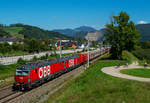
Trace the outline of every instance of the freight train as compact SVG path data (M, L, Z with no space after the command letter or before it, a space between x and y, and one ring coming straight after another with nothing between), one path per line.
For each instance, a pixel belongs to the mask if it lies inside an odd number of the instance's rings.
M27 90L38 86L59 76L76 68L82 65L88 61L88 53L81 53L79 54L71 55L56 59L40 60L42 61L32 62L28 63L21 66L17 67L14 78L15 80L12 87L13 90ZM94 59L95 58L108 52L109 50L109 48L106 48L102 50L93 51L89 53L90 60Z

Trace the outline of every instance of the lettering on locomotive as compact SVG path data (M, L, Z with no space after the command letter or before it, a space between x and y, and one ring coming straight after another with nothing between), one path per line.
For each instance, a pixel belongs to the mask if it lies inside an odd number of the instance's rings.
M47 76L50 75L50 66L46 66L39 68L39 73L38 71L39 77L40 78L42 78Z
M69 67L75 66L74 65L74 59L70 59L72 60L69 60Z

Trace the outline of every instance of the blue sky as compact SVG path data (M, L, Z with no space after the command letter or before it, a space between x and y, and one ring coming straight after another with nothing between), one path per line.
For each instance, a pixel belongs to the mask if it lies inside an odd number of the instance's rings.
M74 28L81 26L86 25L94 27L98 29L103 27L106 23L109 23L109 17L113 15L117 15L121 11L125 11L131 16L131 20L133 20L136 24L140 21L146 22L150 23L150 0L0 0L0 23L5 24L21 23L28 24L41 27L42 28L51 30L52 29Z

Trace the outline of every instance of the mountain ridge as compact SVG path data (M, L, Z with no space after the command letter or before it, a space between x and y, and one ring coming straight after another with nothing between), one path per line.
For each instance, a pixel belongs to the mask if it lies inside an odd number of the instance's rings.
M80 34L82 32L84 32L84 35L86 31L86 33L89 32L93 32L97 31L97 30L89 26L82 26L72 29L66 28L68 29L56 29L52 30L52 31L61 33L66 35L69 36L73 37Z
M90 37L93 37L91 35L96 36L95 39L97 36L97 40L100 41L104 40L104 34L106 33L105 28L104 28L100 30L90 31L82 31L82 30L79 32L75 31L77 32L73 35L71 36L75 38L75 37L78 38L85 39L85 37L88 38L85 36L90 35ZM137 24L136 27L140 33L141 35L141 41L150 41L150 24ZM64 34L67 35L67 34L65 34L67 32L67 30ZM70 29L73 30L75 29Z
M150 24L139 24L137 25L136 26L136 27L139 31L141 33L141 37L142 41L150 41Z
M1 32L0 33L2 32L4 34L8 34L10 35L6 37L11 37L24 38L24 37L29 39L33 38L40 39L47 39L45 38L54 39L71 39L71 37L69 37L63 34L56 32L48 30L45 30L40 28L36 26L27 25L21 24L11 24L10 26L6 26L0 27ZM5 35L0 35L1 37L5 37Z

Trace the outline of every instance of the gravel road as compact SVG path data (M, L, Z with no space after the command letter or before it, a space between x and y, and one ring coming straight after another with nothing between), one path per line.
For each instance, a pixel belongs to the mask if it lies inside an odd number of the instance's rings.
M119 68L113 67L106 67L100 70L103 72L107 74L112 76L117 77L128 79L135 80L143 82L150 82L150 78L145 78L133 76L125 74L120 73L120 70L127 69L140 68L144 68L142 66L138 66L138 63L134 63L128 66L129 67L121 66Z

